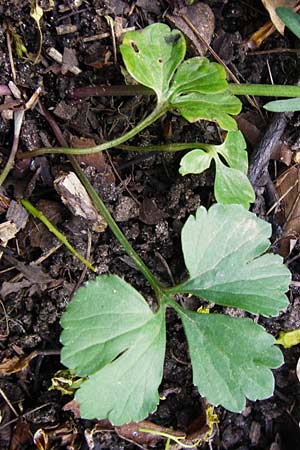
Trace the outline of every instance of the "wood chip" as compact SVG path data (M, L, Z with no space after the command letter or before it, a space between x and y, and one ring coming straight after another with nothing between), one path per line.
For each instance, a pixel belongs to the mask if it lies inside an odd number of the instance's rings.
M93 230L97 232L103 232L106 228L107 225L102 217L94 207L85 189L74 172L69 172L68 174L64 174L55 179L54 186L61 198L63 202L74 215L82 217L92 223Z
M47 51L48 56L58 63L61 64L63 63L63 56L59 51L52 47L50 48L48 48ZM69 72L74 73L72 74L77 75L81 73L81 69L78 68L80 67L74 66L70 66L69 68Z

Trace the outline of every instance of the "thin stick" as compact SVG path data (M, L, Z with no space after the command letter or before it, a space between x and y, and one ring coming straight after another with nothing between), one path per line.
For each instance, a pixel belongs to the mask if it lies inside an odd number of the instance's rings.
M20 133L21 127L25 111L22 107L22 109L16 110L14 113L14 134L13 143L10 155L8 160L0 176L0 186L1 186L7 177L11 169L13 168L16 155L18 148Z
M9 58L12 74L13 81L16 82L16 74L13 57L12 53L12 49L10 35L9 30L7 30L6 35L7 39L7 43Z
M14 407L7 396L6 395L4 391L3 391L1 387L0 388L0 393L13 413L14 413L17 418L19 417L19 415Z

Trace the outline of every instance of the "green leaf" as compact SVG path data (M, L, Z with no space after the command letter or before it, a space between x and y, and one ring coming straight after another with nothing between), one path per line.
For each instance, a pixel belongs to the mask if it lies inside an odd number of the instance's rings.
M246 174L248 170L248 155L246 149L246 143L242 133L239 131L231 131L233 132L228 132L224 142L221 145L215 146L217 152L223 156L230 167L241 171Z
M206 152L200 149L195 149L186 154L181 160L180 165L179 173L182 175L190 174L191 173L196 174L200 174L210 167L211 161L213 157L212 154Z
M273 112L289 112L300 111L300 98L294 98L290 99L273 101L269 102L262 107L267 110Z
M263 399L272 396L274 388L274 379L270 368L277 368L283 363L282 353L273 345L275 341L273 337L266 332L264 328L247 318L235 318L218 314L200 314L184 310L178 306L177 311L181 317L188 342L193 371L193 382L198 388L202 395L211 403L215 405L221 405L234 412L241 412L245 406L245 397L251 400Z
M195 92L197 92L205 94L221 92L227 89L228 85L226 78L226 70L219 64L211 62L206 58L202 57L194 57L183 62L179 67L174 77L171 87L171 96Z
M246 174L239 170L225 166L219 159L215 159L216 165L216 173L214 187L214 191L215 197L218 203L229 204L241 204L247 209L249 209L250 203L254 202L255 198L255 194L252 186Z
M237 125L234 119L229 114L238 114L241 110L242 105L239 99L226 91L215 94L202 94L194 92L189 94L182 95L171 99L171 106L177 109L184 118L190 122L194 122L201 119L212 121L216 121L222 129L233 131L237 129Z
M284 7L280 7L276 8L276 13L279 17L284 23L287 27L296 37L300 38L300 16L293 11L292 9Z
M244 309L250 312L266 315L277 315L279 311L287 306L288 301L284 293L288 290L290 279L289 270L282 263L282 258L276 255L270 254L259 256L268 249L271 232L271 225L255 216L240 205L227 205L215 204L207 211L203 206L198 209L195 216L190 216L184 226L182 232L182 245L185 262L190 278L185 282L172 288L172 292L184 292L193 294L215 303Z
M177 30L171 31L167 25L159 23L150 25L141 31L127 32L124 36L123 42L120 48L123 59L127 70L133 78L143 85L153 89L156 93L158 98L158 102L162 102L166 98L169 88L170 82L176 69L184 58L186 50L185 40L181 32Z
M196 174L200 174L210 166L212 158L216 161L216 176L214 188L214 193L218 202L226 204L235 203L241 204L248 209L251 202L255 201L255 194L250 182L247 177L248 161L246 149L246 144L241 131L233 131L227 133L224 143L220 145L203 144L203 148L207 150L207 152L200 149L193 150L185 155L180 162L181 166L179 172L183 175L191 173ZM220 160L218 153L226 160L230 167L226 167Z
M158 387L162 378L165 347L165 312L163 307L154 315L142 296L133 288L117 276L102 276L78 290L63 316L61 322L63 329L61 340L64 346L62 352L62 363L75 371L77 375L90 377L81 386L75 397L80 405L80 410L82 418L108 418L113 424L118 425L128 422L141 420L154 410L159 402Z

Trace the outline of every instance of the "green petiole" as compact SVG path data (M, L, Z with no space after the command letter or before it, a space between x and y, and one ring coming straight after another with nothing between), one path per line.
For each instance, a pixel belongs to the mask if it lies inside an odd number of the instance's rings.
M147 280L155 292L159 304L164 295L164 289L140 257L133 248L115 221L112 216L84 173L83 173L78 162L74 156L70 155L69 159L76 173L89 195L95 207L101 214L107 223L114 235L124 248L129 257L132 259L136 266L141 272Z
M67 248L72 254L82 262L91 270L94 272L97 272L93 265L75 250L73 246L69 242L66 238L49 220L45 215L31 204L31 202L23 198L21 201L22 206L34 217L41 221L48 229L51 233L55 235Z

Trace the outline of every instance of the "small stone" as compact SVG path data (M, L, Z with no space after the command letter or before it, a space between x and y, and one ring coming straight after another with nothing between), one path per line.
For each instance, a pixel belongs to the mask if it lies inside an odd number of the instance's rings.
M139 213L139 208L135 201L130 197L124 197L126 196L122 197L115 209L115 220L118 222L125 222L129 220L137 217Z

